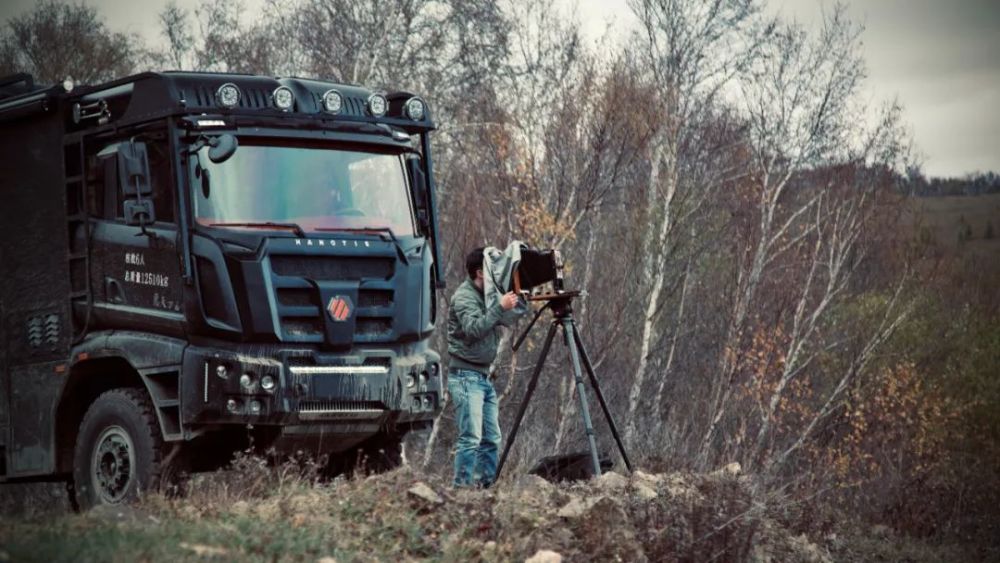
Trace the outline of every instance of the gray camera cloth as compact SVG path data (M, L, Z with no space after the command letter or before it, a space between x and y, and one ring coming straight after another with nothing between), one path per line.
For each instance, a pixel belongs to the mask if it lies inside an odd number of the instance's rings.
M497 304L505 293L513 290L513 276L521 260L521 248L528 246L519 241L513 241L502 251L495 247L487 247L484 251L483 269L484 275L484 298L488 309ZM518 318L529 312L529 304L523 299L519 298L517 305L512 309L502 313L500 323L505 326L512 326Z

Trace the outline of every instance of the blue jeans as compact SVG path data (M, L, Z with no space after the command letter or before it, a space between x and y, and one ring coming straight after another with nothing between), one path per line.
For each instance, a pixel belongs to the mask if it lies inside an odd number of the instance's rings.
M495 479L498 459L498 452L501 436L498 420L498 407L497 396L493 385L486 375L471 370L453 369L449 371L448 391L454 405L459 436L457 441L454 468L454 486L459 487L471 486L489 487Z

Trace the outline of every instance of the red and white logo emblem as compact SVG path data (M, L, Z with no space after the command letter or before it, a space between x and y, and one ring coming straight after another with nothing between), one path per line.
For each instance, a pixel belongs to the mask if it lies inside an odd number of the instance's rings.
M348 297L339 295L331 298L327 306L327 310L333 320L337 322L342 322L348 319L352 312L353 307L351 301Z

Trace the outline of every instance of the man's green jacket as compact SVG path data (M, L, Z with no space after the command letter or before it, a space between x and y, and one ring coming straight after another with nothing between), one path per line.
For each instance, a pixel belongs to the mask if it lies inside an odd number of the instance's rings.
M499 341L499 325L502 315L502 309L499 302L494 303L492 307L487 308L483 293L467 278L458 288L452 296L449 309L448 332L448 350L451 368L470 369L486 374L496 355Z

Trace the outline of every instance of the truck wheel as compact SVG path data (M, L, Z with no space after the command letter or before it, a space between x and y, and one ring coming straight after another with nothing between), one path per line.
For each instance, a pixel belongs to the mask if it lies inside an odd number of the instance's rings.
M102 393L90 406L82 421L76 443L74 459L74 479L77 501L82 511L101 504L114 505L134 500L142 490L154 490L158 487L162 468L162 454L163 444L151 401L141 389L120 388Z

